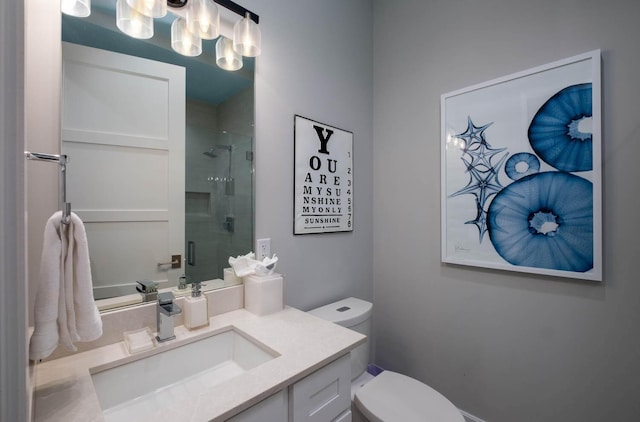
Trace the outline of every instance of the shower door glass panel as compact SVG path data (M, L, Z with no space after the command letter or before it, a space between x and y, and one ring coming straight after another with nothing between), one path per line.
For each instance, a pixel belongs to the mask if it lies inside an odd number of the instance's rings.
M253 238L253 164L252 137L245 132L253 129L235 125L224 111L225 105L214 106L194 101L187 101L187 129L186 156L190 165L186 168L185 223L186 274L189 282L212 280L212 273L221 279L209 282L223 284L223 269L229 267L228 257L246 254L252 250ZM221 128L234 128L235 132Z

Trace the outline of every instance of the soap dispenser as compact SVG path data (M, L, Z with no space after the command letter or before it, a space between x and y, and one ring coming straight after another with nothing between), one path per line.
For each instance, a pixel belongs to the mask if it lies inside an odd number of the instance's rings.
M192 282L192 291L191 296L186 296L183 307L184 309L184 324L189 329L193 329L208 325L209 323L207 298L202 294L201 289L200 282Z

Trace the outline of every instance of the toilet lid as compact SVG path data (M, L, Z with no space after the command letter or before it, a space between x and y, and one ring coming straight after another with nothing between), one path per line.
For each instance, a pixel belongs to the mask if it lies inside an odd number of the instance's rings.
M414 421L425 422L429 421L438 422L464 422L464 418L454 405L442 395L427 385L407 376L390 371L385 370L359 390L356 394L354 400L358 408L366 418L373 422L409 422Z

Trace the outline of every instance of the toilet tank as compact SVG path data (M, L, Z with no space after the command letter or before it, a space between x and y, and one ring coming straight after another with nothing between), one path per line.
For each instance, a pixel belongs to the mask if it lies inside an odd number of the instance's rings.
M309 311L310 314L335 323L363 334L369 338L371 330L371 323L372 303L356 298L351 297ZM352 380L356 378L364 372L369 362L370 352L370 344L368 340L351 351L351 360Z

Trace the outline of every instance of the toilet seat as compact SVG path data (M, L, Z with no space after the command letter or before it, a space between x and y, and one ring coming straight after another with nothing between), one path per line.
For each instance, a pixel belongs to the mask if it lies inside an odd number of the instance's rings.
M380 374L361 388L355 395L354 402L362 414L372 422L425 422L429 421L438 422L464 422L464 418L454 405L442 395L427 385L407 376L386 370Z

